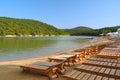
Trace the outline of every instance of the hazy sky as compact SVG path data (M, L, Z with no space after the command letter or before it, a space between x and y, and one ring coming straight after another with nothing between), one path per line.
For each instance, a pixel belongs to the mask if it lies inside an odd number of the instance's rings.
M27 18L37 20L53 25L58 28L72 28L78 26L87 26L93 28L99 28L109 26L120 25L120 0L0 0L0 16L4 16L16 18Z

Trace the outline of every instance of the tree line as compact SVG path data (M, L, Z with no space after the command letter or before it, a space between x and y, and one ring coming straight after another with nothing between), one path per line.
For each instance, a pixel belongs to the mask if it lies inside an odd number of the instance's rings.
M61 30L56 28L53 26L39 21L28 19L20 19L12 18L4 17L0 17L0 35L60 35L64 34L64 31Z
M101 34L105 34L111 32L116 32L119 27L120 29L120 26L104 27L104 28L97 29L93 29L88 27L82 26L78 26L80 27L76 27L71 29L63 29L63 30L71 35L77 35L75 36L80 35L93 36L99 36Z
M25 35L44 35L42 36L47 35L67 35L65 34L69 35L73 35L80 36L78 35L94 36L98 36L103 33L114 32L119 28L120 28L120 26L105 27L103 28L98 29L94 29L87 27L83 26L79 26L71 29L58 29L55 27L46 23L40 21L29 19L22 19L14 18L4 17L0 17L0 35L18 35L16 36Z

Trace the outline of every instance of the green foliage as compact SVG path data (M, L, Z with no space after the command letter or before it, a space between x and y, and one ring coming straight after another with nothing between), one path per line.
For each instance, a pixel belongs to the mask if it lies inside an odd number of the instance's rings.
M70 33L70 35L87 35L87 36L91 35L95 36L98 35L97 31L94 30L90 28L82 26L80 26L75 28L69 29L64 29L64 31Z
M112 32L116 32L119 27L120 29L120 26L115 26L111 27L107 27L99 29L96 30L100 33L105 33Z
M81 35L94 36L98 36L98 35L103 33L114 32L119 28L120 28L120 26L107 27L99 29L93 29L88 27L82 26L77 27L75 28L69 29L65 29L61 30L56 28L53 26L39 21L28 19L22 19L12 18L4 17L0 17L0 35L19 35L17 36L24 35L44 35L42 36L47 35L70 35L68 34L73 35Z
M71 35L81 35L94 36L99 36L99 34L111 32L113 32L117 31L118 28L120 28L120 26L107 27L99 29L92 29L87 27L81 26L78 27L70 29L65 29L63 30Z
M64 34L64 31L61 30L56 28L53 26L39 21L27 19L19 19L4 17L0 17L0 35L60 35Z

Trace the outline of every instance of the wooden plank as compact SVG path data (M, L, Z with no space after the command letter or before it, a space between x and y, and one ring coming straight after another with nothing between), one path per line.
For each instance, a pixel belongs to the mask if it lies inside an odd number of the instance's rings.
M96 64L100 64L100 62L98 61L96 61Z
M116 75L120 76L120 69L119 71L117 68L116 72L115 76Z
M31 64L35 65L46 66L50 67L48 66L53 66L61 64L57 62L41 62L39 61Z
M92 74L86 73L84 77L81 79L78 80L87 80L90 76Z
M102 80L102 76L98 76L94 79L97 80Z
M114 78L113 78L109 78L109 80L118 80ZM120 79L119 78L119 80L120 80Z
M84 69L88 69L86 68L90 67L92 66L85 65L81 68Z
M82 78L82 77L87 73L83 72L78 76L76 78L77 80L81 80Z
M116 69L111 69L110 72L111 75L114 75L116 71Z
M120 61L115 59L110 59L98 58L91 58L87 60L95 61L108 62L114 63L112 62L116 63L118 62L119 64L120 62Z
M104 62L101 62L100 65L104 65Z
M107 77L103 77L102 80L109 80L109 78Z
M105 74L109 74L110 70L110 68L107 68L104 72Z
M112 63L112 65L111 66L115 67L117 63Z
M46 70L50 67L44 66L32 65L26 65L24 66L19 66L22 68L31 68L32 69L33 68L41 70Z
M104 65L107 65L108 63L109 62L104 62L103 66Z
M89 66L85 69L87 70L91 70L92 66Z
M97 68L94 66L90 69L93 71Z
M95 70L95 72L99 72L101 69L101 67L97 67Z
M107 67L108 66L111 66L112 64L113 63L108 63Z
M70 76L76 72L76 70L74 70L72 71L67 73L63 76L69 77Z
M83 68L85 66L83 65L80 65L76 67L80 68Z
M120 70L120 64L119 63L115 66L118 67Z
M81 72L80 71L76 71L75 73L70 76L74 79L78 76L79 76Z
M100 68L102 69L98 72L102 73L107 69L103 67L104 68Z

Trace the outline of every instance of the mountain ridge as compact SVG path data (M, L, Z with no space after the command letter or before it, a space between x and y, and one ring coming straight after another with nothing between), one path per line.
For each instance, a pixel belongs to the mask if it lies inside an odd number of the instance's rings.
M43 22L35 20L29 19L22 19L14 18L4 17L0 17L0 35L60 35L64 34L64 31L61 30L56 28L56 27L53 26Z
M37 20L29 19L12 18L10 17L0 17L0 35L4 36L5 35L18 35L16 36L24 35L22 36L27 35L43 35L41 36L49 35L47 36L56 35L70 35L75 36L73 35L77 36L81 35L92 36L99 36L99 34L111 32L115 32L119 27L120 29L120 26L116 26L106 27L98 29L93 29L89 27L83 26L79 26L69 29L59 29L54 26L51 25Z

